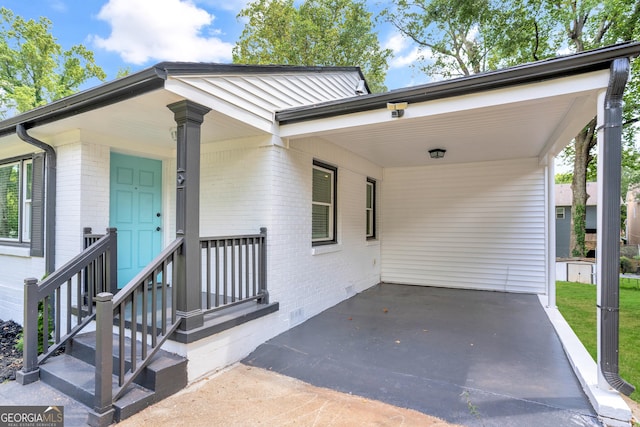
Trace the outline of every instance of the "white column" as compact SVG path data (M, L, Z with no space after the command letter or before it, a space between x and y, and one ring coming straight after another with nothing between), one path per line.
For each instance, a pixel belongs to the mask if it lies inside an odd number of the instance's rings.
M604 144L604 131L602 127L604 120L604 110L606 91L599 92L597 103L597 145L598 149L597 164L597 232L596 259L596 273L597 295L597 303L595 309L597 313L597 361L598 387L604 390L609 390L611 387L603 376L600 368L601 356L601 335L602 331L601 310L597 309L601 304L601 290L603 283L602 266L601 262L603 253L603 242L602 238L603 222L603 197L604 193L603 188L603 178L604 168L602 164Z

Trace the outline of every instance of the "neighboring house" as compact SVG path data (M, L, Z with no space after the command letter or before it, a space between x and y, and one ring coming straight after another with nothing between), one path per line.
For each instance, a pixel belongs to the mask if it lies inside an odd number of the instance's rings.
M258 345L347 298L380 282L540 294L555 306L555 261L553 185L553 159L605 102L605 94L619 90L628 58L640 54L640 44L629 43L488 73L371 95L358 68L254 66L167 62L0 122L0 200L3 220L10 218L0 237L0 314L19 321L26 311L25 330L33 331L39 300L56 307L51 313L62 330L56 344L91 320L96 300L97 358L109 354L114 316L118 334L141 337L154 352L161 346L187 358L189 382L244 357ZM113 416L110 381L96 383L96 425L108 422ZM22 383L38 379L34 333L27 333ZM105 237L83 235L85 226L100 234L113 227ZM110 375L109 356L96 365ZM42 276L52 272L41 284L23 279ZM429 150L440 149L444 157L431 158ZM125 375L125 385L138 371ZM151 357L143 353L140 367Z
M629 189L626 195L627 218L626 219L626 245L640 245L640 188L635 187Z
M571 257L570 244L571 211L573 195L571 188L571 184L555 184L556 251L556 257L561 258L567 258ZM598 187L596 182L587 182L587 194L590 196L587 198L585 236L585 243L588 257L595 257L595 250L597 235L597 201L598 197L597 193Z

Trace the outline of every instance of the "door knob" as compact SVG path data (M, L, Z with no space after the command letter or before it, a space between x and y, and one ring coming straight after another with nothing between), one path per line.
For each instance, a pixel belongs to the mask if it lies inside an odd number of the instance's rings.
M161 213L159 212L157 212L156 215L157 217L161 217Z
M157 228L156 226L156 231L161 231L161 227L159 225Z

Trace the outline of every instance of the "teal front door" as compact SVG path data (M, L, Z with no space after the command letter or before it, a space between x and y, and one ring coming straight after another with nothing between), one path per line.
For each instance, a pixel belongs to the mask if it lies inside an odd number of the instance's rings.
M161 201L162 189L162 161L119 154L111 152L110 169L110 227L117 227L118 239L118 287L121 288L154 259L153 258L161 251L162 237L161 227L162 223Z

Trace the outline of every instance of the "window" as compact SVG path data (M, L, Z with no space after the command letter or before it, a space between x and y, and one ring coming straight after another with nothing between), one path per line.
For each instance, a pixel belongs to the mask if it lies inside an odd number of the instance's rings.
M31 219L33 179L33 163L31 159L19 159L0 164L0 240L21 243L31 242Z
M336 215L337 211L336 206L336 196L337 168L318 161L313 161L312 218L312 244L316 245L336 243Z
M370 178L367 178L366 187L366 238L369 240L376 238L376 231L375 227L376 213L375 214L376 206L376 181Z
M565 208L563 207L556 207L556 219L564 219L565 217Z

